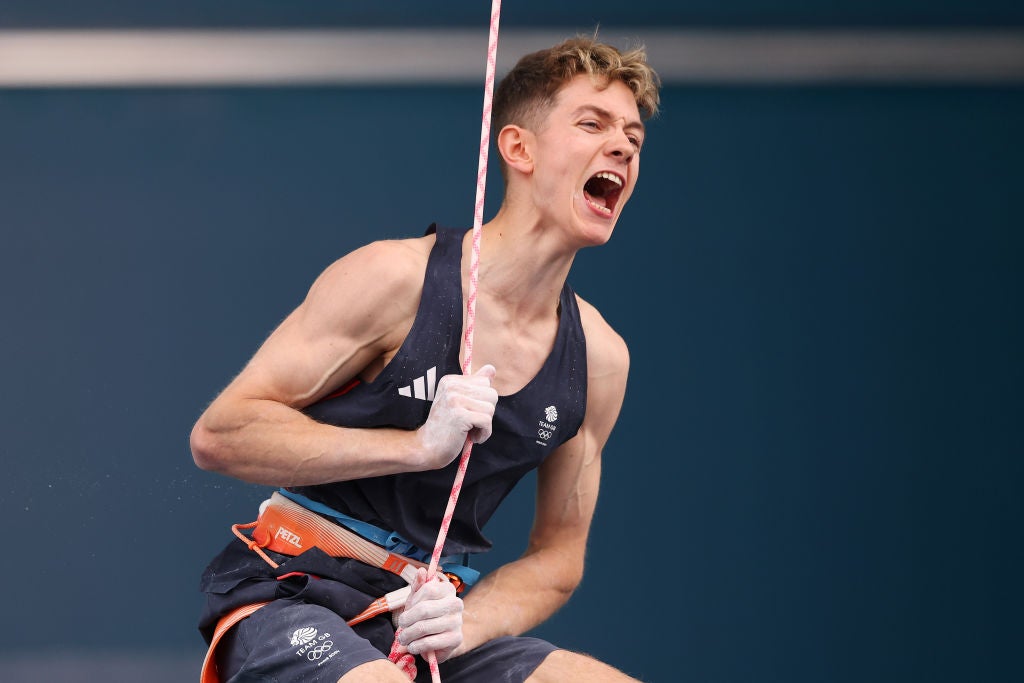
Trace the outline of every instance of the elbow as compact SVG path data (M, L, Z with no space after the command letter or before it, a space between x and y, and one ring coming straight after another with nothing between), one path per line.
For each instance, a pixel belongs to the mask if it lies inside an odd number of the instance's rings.
M582 581L583 575L583 567L582 563L577 567L573 568L562 577L561 588L567 599L574 593Z
M563 545L532 545L523 558L535 564L536 576L541 577L551 596L557 596L556 601L563 605L570 598L583 580L585 550L583 544L570 543Z
M226 465L223 446L216 433L207 426L204 417L197 422L190 435L190 446L194 462L199 469L206 471L224 473Z
M565 574L558 577L553 577L550 585L554 596L553 603L558 606L566 605L572 597L581 582L582 577L582 573L578 574Z
M549 572L550 584L562 597L563 602L567 601L571 597L582 581L584 570L583 562L571 561L562 563L556 568Z

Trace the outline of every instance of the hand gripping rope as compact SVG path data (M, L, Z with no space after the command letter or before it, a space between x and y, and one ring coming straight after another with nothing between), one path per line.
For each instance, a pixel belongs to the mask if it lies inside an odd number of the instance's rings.
M496 66L496 60L501 0L492 0L486 70L474 218L467 304L466 323L463 340L465 351L462 370L465 375L472 374L472 358L481 238L490 134L492 103ZM446 538L468 466L473 443L467 438L460 459L453 485L427 571L429 581L435 577ZM405 651L398 638L400 628L395 637L389 659L397 664L412 679L416 678L414 658ZM435 652L428 652L425 657L429 665L432 683L441 683Z

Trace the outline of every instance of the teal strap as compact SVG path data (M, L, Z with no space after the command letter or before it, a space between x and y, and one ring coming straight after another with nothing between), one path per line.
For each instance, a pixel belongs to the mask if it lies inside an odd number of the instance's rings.
M294 502L311 511L331 519L368 540L395 554L404 556L422 562L429 563L432 553L421 549L394 531L389 532L372 525L339 512L323 504L281 487L279 493ZM469 553L440 557L441 570L458 576L465 584L468 589L480 578L480 572L468 567Z

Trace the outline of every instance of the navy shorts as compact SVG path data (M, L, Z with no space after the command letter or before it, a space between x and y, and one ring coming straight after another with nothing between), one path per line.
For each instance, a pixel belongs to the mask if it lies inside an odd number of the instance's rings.
M270 682L281 683L336 683L340 677L360 665L378 659L386 659L385 654L350 628L338 614L324 606L292 600L276 600L240 622L219 643L216 654L221 680L227 683ZM440 674L444 683L522 683L556 647L545 641L528 637L502 637L439 665ZM429 683L430 675L427 662L417 657L418 682Z

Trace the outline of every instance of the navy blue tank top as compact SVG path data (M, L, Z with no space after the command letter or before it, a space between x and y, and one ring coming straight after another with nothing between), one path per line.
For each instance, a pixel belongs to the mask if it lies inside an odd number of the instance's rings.
M537 375L516 393L498 398L491 437L483 444L475 445L444 549L444 554L477 553L490 549L491 543L481 531L500 503L525 474L539 465L551 451L575 435L582 422L586 405L586 346L575 295L567 283L561 291L559 324L554 346ZM412 328L396 355L372 382L354 382L305 409L305 414L322 423L358 428L389 427L412 430L426 422L437 381L446 374L462 374L459 361L463 312L461 265L464 230L439 229L427 263L421 299ZM343 513L398 534L426 550L433 548L458 466L458 458L442 470L399 474L290 489Z

